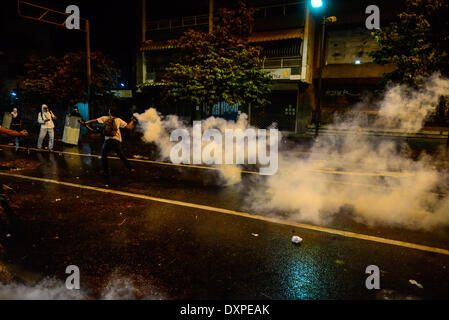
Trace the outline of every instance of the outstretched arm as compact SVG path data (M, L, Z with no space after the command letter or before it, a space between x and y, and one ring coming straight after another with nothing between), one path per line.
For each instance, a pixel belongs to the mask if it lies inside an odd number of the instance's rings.
M135 118L133 118L125 127L125 129L129 130L131 129L133 124L134 124L135 120Z
M92 123L96 123L99 121L96 119L91 119L93 120L89 120L85 122L81 120L80 119L80 123L84 125Z
M94 130L82 120L79 120L79 122L91 132L95 132L95 130Z
M0 132L3 133L13 136L24 136L28 135L28 132L25 130L20 131L20 132L12 130L7 129L2 127L0 127Z

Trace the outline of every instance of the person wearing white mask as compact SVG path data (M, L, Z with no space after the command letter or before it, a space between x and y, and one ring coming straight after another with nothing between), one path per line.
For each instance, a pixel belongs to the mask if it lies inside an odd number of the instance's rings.
M55 126L53 120L57 118L56 117L53 113L54 112L50 111L47 105L43 104L42 109L38 116L38 121L41 125L40 130L38 141L37 148L40 149L42 148L42 144L44 139L48 132L49 138L49 142L48 149L50 152L53 148L54 142L54 128Z

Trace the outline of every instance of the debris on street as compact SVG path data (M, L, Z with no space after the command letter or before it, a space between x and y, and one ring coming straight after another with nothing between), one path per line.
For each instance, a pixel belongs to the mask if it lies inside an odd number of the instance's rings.
M302 242L303 240L301 237L294 235L291 240L293 243L298 244Z
M13 190L13 188L12 188L7 185L3 184L2 187L3 190L5 191L9 190Z
M419 288L422 289L423 289L423 286L415 280L411 279L409 281L410 284L415 285Z

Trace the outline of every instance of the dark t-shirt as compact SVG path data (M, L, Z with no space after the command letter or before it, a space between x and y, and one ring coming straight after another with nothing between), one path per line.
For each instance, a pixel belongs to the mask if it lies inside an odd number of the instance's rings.
M18 116L14 118L14 117L12 118L11 123L10 125L11 129L16 130L21 127L21 118L19 114Z

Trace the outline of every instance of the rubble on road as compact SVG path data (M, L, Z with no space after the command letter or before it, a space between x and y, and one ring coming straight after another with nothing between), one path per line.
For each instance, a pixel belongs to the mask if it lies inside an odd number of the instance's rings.
M304 240L300 237L295 235L293 235L291 241L296 244L298 244L302 242Z

